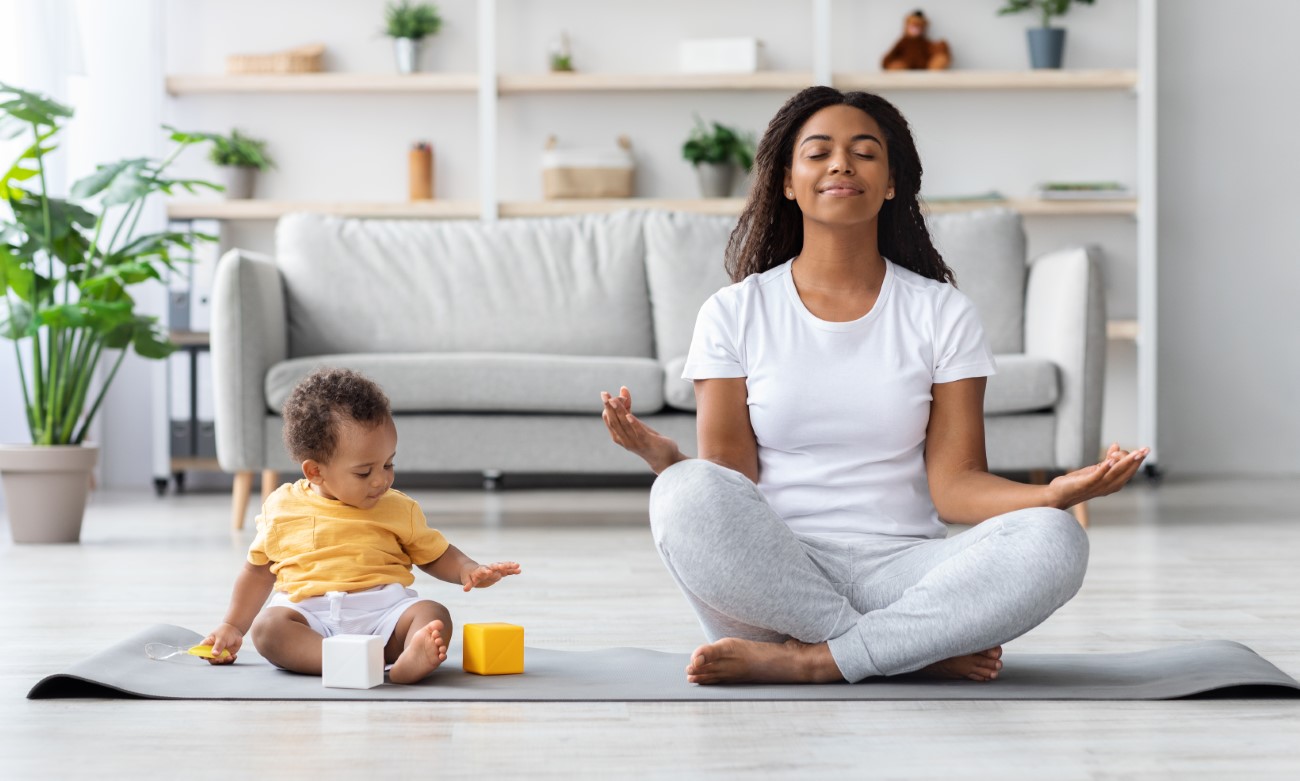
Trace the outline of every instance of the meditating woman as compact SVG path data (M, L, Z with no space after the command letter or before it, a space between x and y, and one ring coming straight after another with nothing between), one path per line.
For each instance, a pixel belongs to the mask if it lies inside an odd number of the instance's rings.
M701 307L683 377L695 381L699 457L692 459L633 415L630 394L604 395L604 419L614 442L642 457L658 475L650 497L650 522L663 561L693 607L710 641L693 652L687 679L700 684L740 681L831 682L918 671L987 682L1001 670L1001 645L1040 624L1079 590L1086 569L1089 540L1066 508L1119 490L1134 474L1149 450L1124 451L1114 444L1101 462L1037 486L1014 482L987 472L983 422L984 383L996 369L977 314L932 243L918 203L922 168L907 122L890 102L870 94L813 86L790 99L773 118L757 150L752 193L727 246L725 262L733 281ZM976 526L949 539L943 521Z

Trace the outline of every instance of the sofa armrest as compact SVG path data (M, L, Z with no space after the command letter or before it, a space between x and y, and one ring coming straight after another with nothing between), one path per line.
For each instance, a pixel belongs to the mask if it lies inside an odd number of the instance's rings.
M1072 470L1097 461L1099 452L1106 349L1106 318L1104 292L1100 267L1085 248L1072 248L1043 255L1031 264L1026 291L1025 329L1025 350L1027 355L1049 359L1059 368L1060 397L1055 409L1057 421L1055 451L1057 469Z
M217 264L213 289L211 317L211 344L216 443L219 463L226 472L260 470L268 463L264 431L267 408L264 384L270 366L287 359L287 327L283 285L280 272L269 257L235 249L226 253Z

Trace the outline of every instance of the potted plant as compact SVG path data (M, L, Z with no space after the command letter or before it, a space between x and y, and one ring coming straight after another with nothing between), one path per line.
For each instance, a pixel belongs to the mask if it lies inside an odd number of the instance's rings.
M399 0L386 6L386 25L385 32L394 42L394 50L399 74L410 74L417 71L423 40L426 36L436 34L441 28L442 20L435 5L426 3L414 4L409 0Z
M247 199L253 197L256 173L273 167L274 163L264 150L266 142L249 137L234 129L229 137L216 134L192 134L197 140L210 140L213 144L209 156L211 161L222 167L225 193L228 199Z
M997 12L1000 16L1036 9L1042 15L1042 27L1030 28L1027 32L1030 52L1031 66L1036 69L1045 68L1060 68L1062 64L1066 30L1062 28L1052 28L1050 25L1052 16L1061 16L1067 13L1072 1L1092 5L1095 0L1007 0L1007 4Z
M30 136L31 142L0 178L0 336L13 342L19 371L20 394L5 390L5 400L21 398L32 444L0 446L0 467L14 542L75 542L79 537L91 470L97 457L97 448L85 442L88 431L128 350L146 358L163 358L175 349L155 317L138 313L129 288L162 277L161 269L174 267L176 250L190 251L196 241L214 238L188 232L167 231L135 235L147 196L180 187L192 192L198 187L219 188L206 182L167 178L165 171L182 150L203 138L173 131L177 145L165 160L134 158L103 165L73 185L69 199L51 197L46 188L46 159L72 110L44 96L0 83L0 138ZM112 365L102 382L97 382L97 367L108 357Z
M752 137L715 121L706 125L697 115L695 126L682 148L682 157L695 167L702 197L727 197L731 195L738 167L748 172L752 167L753 162L754 146Z

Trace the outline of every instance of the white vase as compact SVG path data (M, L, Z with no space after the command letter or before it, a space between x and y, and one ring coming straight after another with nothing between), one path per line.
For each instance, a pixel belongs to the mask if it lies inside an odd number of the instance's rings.
M422 39L418 39L398 37L393 39L396 64L399 74L408 75L419 71L419 62L422 49Z
M40 446L32 445L0 445L0 474L3 484L11 535L15 543L73 543L79 540L91 475L98 456L98 447L89 445Z

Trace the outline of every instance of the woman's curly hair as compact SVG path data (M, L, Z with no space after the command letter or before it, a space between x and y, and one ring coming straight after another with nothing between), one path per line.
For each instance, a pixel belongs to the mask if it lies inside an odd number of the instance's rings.
M733 283L776 266L799 254L803 243L803 215L796 202L783 197L785 169L791 167L798 131L814 113L829 106L848 105L862 110L880 125L886 145L889 168L894 181L895 197L884 202L879 215L878 249L888 260L928 278L952 283L955 277L933 245L919 202L922 165L907 121L892 103L874 94L859 91L843 92L829 86L808 87L790 98L771 120L758 146L754 160L753 184L748 200L731 235L725 253L725 265Z
M368 426L379 426L391 417L389 400L378 384L355 371L336 368L320 368L296 384L281 409L284 421L283 436L285 445L294 461L312 460L327 464L335 454L339 428L350 420Z

